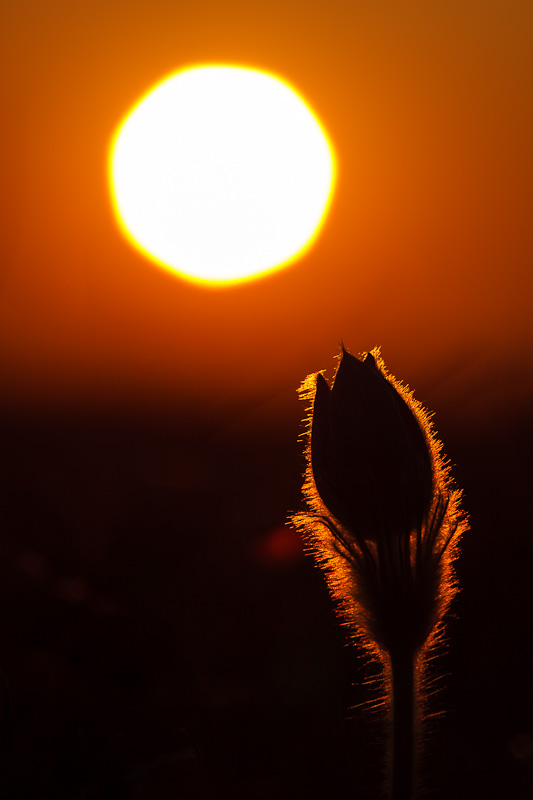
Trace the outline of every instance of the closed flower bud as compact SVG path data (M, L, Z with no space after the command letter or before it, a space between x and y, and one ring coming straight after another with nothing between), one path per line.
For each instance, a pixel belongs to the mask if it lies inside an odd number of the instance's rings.
M311 431L311 467L316 489L324 505L340 524L366 540L374 540L378 537L399 535L420 528L431 507L434 481L431 448L414 412L403 397L381 371L370 352L362 362L344 350L331 390L321 374L317 376Z

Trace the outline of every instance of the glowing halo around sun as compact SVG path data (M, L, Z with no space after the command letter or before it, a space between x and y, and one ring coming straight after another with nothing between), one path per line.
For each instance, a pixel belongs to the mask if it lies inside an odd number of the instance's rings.
M321 126L301 97L281 79L256 69L228 66L200 66L181 71L163 80L136 105L117 128L110 150L109 173L114 210L122 231L138 249L155 262L191 280L221 283L248 279L293 261L311 245L325 216L332 194L335 175L334 153Z

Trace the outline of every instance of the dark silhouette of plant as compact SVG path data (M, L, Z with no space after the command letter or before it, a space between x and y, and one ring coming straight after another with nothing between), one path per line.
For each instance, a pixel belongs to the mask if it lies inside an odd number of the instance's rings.
M381 661L391 718L391 744L390 795L393 800L412 800L415 794L417 742L420 730L420 680L429 650L443 634L443 616L458 589L452 565L461 535L468 526L460 507L461 493L453 484L428 415L409 390L387 372L378 347L359 360L343 349L331 389L321 373L308 375L300 390L304 399L311 400L306 451L307 469L303 491L310 511L295 514L292 519L308 540L316 560L325 571L328 585L341 613L368 652Z

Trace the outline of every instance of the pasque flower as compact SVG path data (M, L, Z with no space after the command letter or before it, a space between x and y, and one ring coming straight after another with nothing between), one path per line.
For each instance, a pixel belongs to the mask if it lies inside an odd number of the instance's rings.
M453 484L428 414L409 390L387 372L378 348L358 359L343 349L331 389L321 373L308 376L300 391L311 403L306 451L307 468L304 492L309 511L295 514L292 521L303 531L320 566L324 568L329 586L340 612L369 652L382 662L391 715L392 761L390 776L392 800L410 800L414 796L416 739L421 717L418 707L425 657L442 633L442 618L457 590L453 569L458 543L468 524L460 509L460 493Z

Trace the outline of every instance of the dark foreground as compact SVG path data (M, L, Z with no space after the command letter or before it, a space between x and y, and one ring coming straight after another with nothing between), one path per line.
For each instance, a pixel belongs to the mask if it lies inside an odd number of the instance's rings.
M5 414L1 425L0 664L5 684L0 722L0 795L7 798L197 800L283 800L295 798L377 798L382 766L380 717L350 707L377 699L366 682L375 674L345 642L345 633L337 623L320 573L303 553L297 534L284 526L288 511L300 506L301 460L296 417L267 432L234 419L224 423L178 418L157 421L132 414L128 420L109 414ZM434 712L449 711L432 721L424 770L425 796L433 800L524 799L533 797L533 657L531 643L533 540L531 528L531 428L518 419L489 431L476 431L457 442L441 431L472 521L458 569L463 588L449 624L449 649L439 663L447 681L429 705Z

